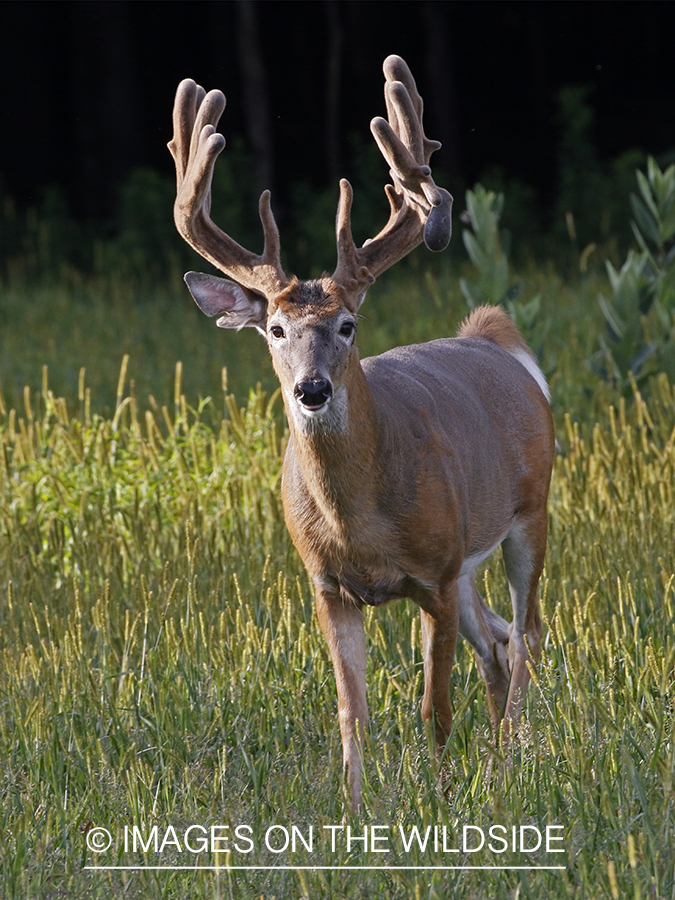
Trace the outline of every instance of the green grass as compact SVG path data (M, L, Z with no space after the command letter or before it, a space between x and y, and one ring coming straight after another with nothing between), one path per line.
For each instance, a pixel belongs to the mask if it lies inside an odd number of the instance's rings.
M278 492L285 429L260 340L249 345L197 318L182 290L141 297L140 288L60 285L27 293L17 284L2 296L3 400L0 406L0 851L3 898L291 898L675 898L675 502L675 391L664 379L653 384L649 398L614 399L583 367L598 330L594 279L570 287L550 272L529 273L528 291L541 293L546 315L552 317L543 365L550 372L560 447L550 496L550 540L541 598L546 626L541 664L528 696L522 733L507 769L494 765L485 694L470 651L460 646L452 682L454 724L444 764L439 770L420 719L422 668L419 622L412 604L401 602L367 614L370 731L367 737L365 807L361 820L344 821L359 835L365 825L390 825L390 854L367 853L340 838L333 853L324 826L342 824L341 755L332 667L314 616L311 587L285 531ZM461 313L457 286L438 273L431 280L391 279L363 306L364 355L397 343L452 333ZM562 825L564 854L404 852L398 830L444 825L453 849L467 826ZM250 826L255 852L195 856L168 843L163 852L124 850L124 826L180 835L191 826ZM564 871L91 871L85 865L217 865L564 865ZM314 850L274 854L264 847L264 833L273 824L315 830ZM508 603L501 561L496 556L484 570L484 584L494 606L506 615ZM239 396L258 379L271 387L242 403L221 388L223 362ZM87 836L95 826L113 832L113 846L99 855L87 850ZM117 377L122 353L132 357Z

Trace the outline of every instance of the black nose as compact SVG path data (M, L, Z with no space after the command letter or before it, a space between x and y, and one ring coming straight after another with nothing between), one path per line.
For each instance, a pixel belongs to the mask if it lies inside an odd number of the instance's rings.
M329 400L332 395L332 386L329 381L322 379L314 381L302 381L297 383L294 391L296 399L308 409L319 409Z

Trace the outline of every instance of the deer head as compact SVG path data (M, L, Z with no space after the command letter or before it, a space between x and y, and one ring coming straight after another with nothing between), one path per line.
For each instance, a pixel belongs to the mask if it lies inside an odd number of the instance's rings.
M345 426L345 379L357 359L355 344L358 310L375 278L423 241L431 250L443 250L450 240L452 196L434 183L429 166L430 155L441 145L425 137L422 124L422 102L408 67L400 57L390 56L384 62L387 121L379 116L371 121L371 130L388 164L393 183L385 186L390 205L389 220L379 234L358 249L353 242L350 219L353 191L348 181L342 179L337 217L337 264L333 274L312 282L286 276L281 265L279 233L271 208L269 190L261 195L259 208L264 234L264 253L256 256L220 230L210 218L212 176L215 161L226 142L215 130L226 103L221 91L206 92L189 78L179 84L174 107L174 135L169 147L176 163L178 193L173 212L178 231L192 247L229 277L225 279L190 271L184 278L199 308L224 328L255 327L265 336L284 392L285 407L297 424L306 429L318 423L331 430Z

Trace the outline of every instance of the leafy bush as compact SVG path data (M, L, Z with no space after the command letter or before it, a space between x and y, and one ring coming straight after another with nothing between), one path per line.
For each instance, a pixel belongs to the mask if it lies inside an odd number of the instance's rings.
M480 183L466 193L466 210L460 218L474 230L463 229L463 241L470 259L477 271L478 277L473 282L460 278L460 287L471 309L484 304L500 304L505 307L511 318L536 352L540 353L548 325L542 321L540 314L541 298L539 293L524 303L519 297L523 288L522 281L513 282L509 269L508 254L510 239L508 232L499 230L499 223L504 205L504 194L486 190Z
M622 267L617 271L609 260L606 265L612 292L612 300L601 293L598 300L606 322L606 335L600 338L600 349L592 361L596 371L619 384L627 384L630 376L641 382L658 371L665 371L672 377L675 373L675 335L673 331L675 310L675 164L662 171L653 158L648 161L647 174L637 171L639 195L631 194L631 204L634 216L632 228L640 250L629 252Z
M508 294L512 295L519 290L518 284L509 289L510 274L507 253L502 247L502 239L506 243L506 233L500 234L498 225L504 204L504 194L486 190L480 183L466 193L466 211L462 215L462 221L471 225L473 232L464 228L462 236L468 255L478 272L478 279L470 283L465 279L460 280L461 289L471 309L484 304L496 304L504 301Z

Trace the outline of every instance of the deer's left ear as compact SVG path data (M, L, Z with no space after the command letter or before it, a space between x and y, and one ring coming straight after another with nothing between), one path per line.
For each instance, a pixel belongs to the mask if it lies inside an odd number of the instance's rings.
M220 316L216 323L218 327L240 329L244 327L255 327L264 334L264 328L267 317L267 302L234 282L229 280L203 273L189 272L183 277L192 296L199 308L209 317Z

